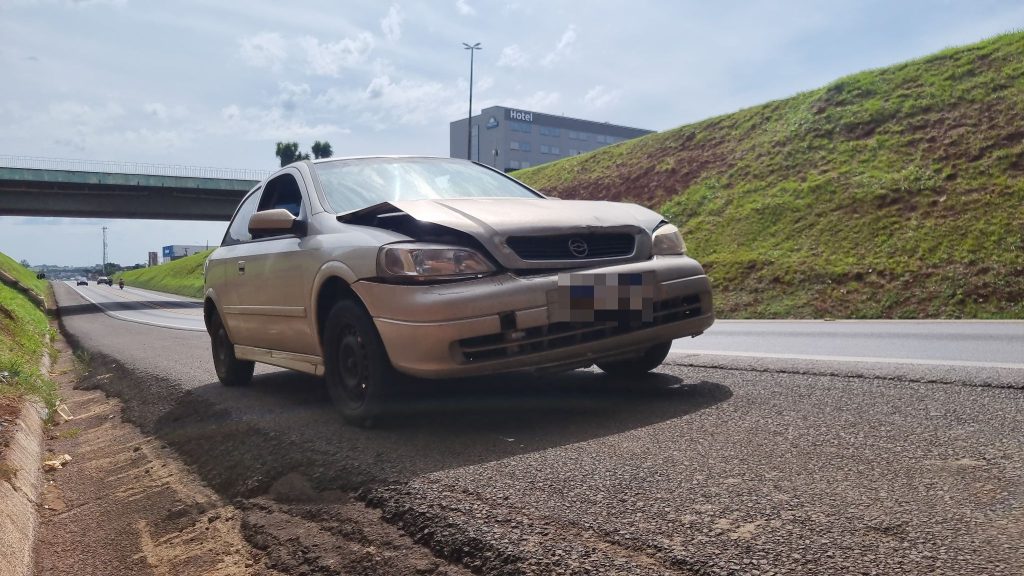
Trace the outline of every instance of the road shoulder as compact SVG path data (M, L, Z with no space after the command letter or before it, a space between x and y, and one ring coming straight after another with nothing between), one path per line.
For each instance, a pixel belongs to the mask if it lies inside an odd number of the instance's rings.
M56 575L125 574L277 574L263 565L264 554L248 545L242 536L241 513L202 483L159 441L121 420L121 403L97 390L76 390L77 371L68 347L62 341L60 359L54 371L71 419L57 418L60 422L46 431L44 459L56 459L66 454L72 459L60 469L47 472L40 497L40 528L35 546L35 573Z

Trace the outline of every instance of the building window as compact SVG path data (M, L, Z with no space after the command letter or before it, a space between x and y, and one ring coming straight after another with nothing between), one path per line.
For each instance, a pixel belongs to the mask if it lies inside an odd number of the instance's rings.
M508 126L511 131L519 132L528 134L532 134L532 124L522 122L508 121Z
M516 160L510 160L509 163L509 168L512 169L519 169L520 167L520 162Z
M539 133L544 136L559 137L560 135L560 129L552 127L544 126L539 126Z
M524 169L530 167L530 162L526 161L522 161L520 164L520 167Z
M574 131L570 130L568 133L568 138L575 140L588 141L589 137L588 133L584 132Z
M599 135L596 135L595 139L597 143L607 143L607 138L609 138L602 134L597 134Z
M525 152L531 151L531 146L530 142L511 140L509 146L511 150L517 150Z
M568 149L568 155L571 156L575 156L580 154L580 151L575 149Z
M551 146L542 144L540 147L540 152L543 154L549 154L556 155L560 154L560 148L557 146Z

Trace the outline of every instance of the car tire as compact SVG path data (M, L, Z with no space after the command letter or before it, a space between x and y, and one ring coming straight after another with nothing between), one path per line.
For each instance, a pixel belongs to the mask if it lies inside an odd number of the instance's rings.
M636 357L596 363L601 370L609 375L622 377L643 375L657 368L666 358L671 348L671 341L651 346L641 355Z
M215 316L211 322L211 346L215 368L219 380L224 386L235 387L244 386L250 383L254 372L255 363L251 361L237 360L234 351L234 346L230 339L222 322L219 317Z
M347 422L362 427L370 427L383 416L398 379L398 374L392 366L378 332L371 317L360 304L350 300L343 300L334 305L326 321L324 337L326 387L336 407Z

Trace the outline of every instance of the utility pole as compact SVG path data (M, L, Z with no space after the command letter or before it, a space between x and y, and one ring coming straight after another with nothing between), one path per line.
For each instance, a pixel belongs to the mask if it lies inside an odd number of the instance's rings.
M102 246L103 250L102 255L102 265L101 276L106 276L107 250L107 232L108 228L104 225L102 228L103 243Z
M467 117L467 159L472 160L471 141L472 125L471 127L472 109L473 68L474 55L475 51L482 49L479 42L472 45L463 42L464 49L469 50L471 55L471 60L469 86L469 109Z

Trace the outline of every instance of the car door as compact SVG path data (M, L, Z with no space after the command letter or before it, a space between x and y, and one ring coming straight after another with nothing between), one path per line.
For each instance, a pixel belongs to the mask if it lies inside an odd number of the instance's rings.
M212 253L206 264L206 286L212 289L216 294L220 307L221 318L233 343L248 346L252 345L247 339L242 323L238 322L242 317L232 312L245 302L241 291L244 287L244 277L238 273L237 262L249 253L246 244L252 240L251 235L248 230L248 223L251 216L256 211L261 195L262 188L257 188L242 200L231 221L219 248Z
M236 343L270 350L315 355L319 349L316 338L308 323L310 289L315 271L310 259L301 257L303 250L307 248L308 240L300 234L289 233L269 236L253 235L251 240L239 245L233 254L234 262L227 267L227 274L234 274L237 299L226 311L238 333ZM267 182L261 194L256 211L286 209L300 220L307 220L310 207L301 175L296 169L289 169Z

